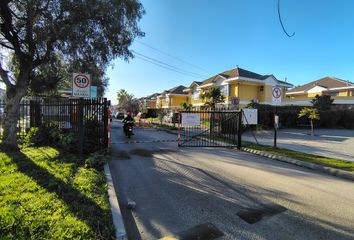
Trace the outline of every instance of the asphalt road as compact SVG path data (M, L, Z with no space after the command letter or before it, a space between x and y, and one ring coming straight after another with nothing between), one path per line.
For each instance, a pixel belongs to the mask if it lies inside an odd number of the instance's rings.
M164 140L174 140L177 136L151 129L135 129L135 134L131 140L143 141L146 143L122 143L128 140L122 133L121 123L113 122L111 135L113 150L113 158L110 164L113 179L130 239L156 239L166 236L174 236L180 232L200 224L211 223L225 234L219 239L354 239L354 183L324 174L230 149L214 148L178 148L176 142L158 142ZM255 213L265 217L252 225L239 217L246 210L251 210ZM126 208L127 200L136 201L136 209L132 211ZM273 211L275 206L284 211L278 213ZM270 204L273 210L269 211Z

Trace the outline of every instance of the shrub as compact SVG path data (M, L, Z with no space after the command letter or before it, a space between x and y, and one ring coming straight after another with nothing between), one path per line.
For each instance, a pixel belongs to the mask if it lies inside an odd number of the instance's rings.
M338 110L329 110L327 111L320 111L320 119L319 125L320 127L329 128L334 128L338 127L338 122L339 124L342 115L342 111Z
M106 162L107 155L103 152L97 152L90 154L90 156L89 157L85 159L85 167L88 168L93 168L98 170L102 170L104 165Z
M341 128L354 129L354 110L341 110L332 110L320 111L320 120L314 124L319 127L330 128ZM291 128L295 128L301 125L309 124L309 120L306 118L297 118L297 115L303 107L301 106L277 106L277 112L280 118L280 122L282 126ZM268 105L257 104L253 105L258 109L258 123L266 127L273 127L274 110L274 106Z

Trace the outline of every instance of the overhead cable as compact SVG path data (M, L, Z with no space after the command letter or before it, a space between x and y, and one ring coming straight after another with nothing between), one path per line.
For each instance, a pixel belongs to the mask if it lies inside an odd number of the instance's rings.
M197 78L195 77L197 76L190 75L184 72L179 71L173 68L168 67L164 65L158 63L150 60L143 57L138 56L134 56L137 58L150 63L166 69L172 71L185 75L190 77ZM198 79L202 79L199 77L199 78L197 77Z
M157 59L153 58L150 57L140 53L133 50L131 51L137 56L139 56L148 60L156 63L160 65L166 66L168 68L173 69L177 71L182 72L191 76L199 78L207 78L207 76L197 73L189 71L186 70L169 64Z
M168 53L157 48L143 42L139 41L136 41L139 43L147 47L163 54L170 57L171 58L175 59L181 62L189 65L195 67L193 68L197 68L209 74L210 72L207 70L199 66L184 60L178 57L172 55Z
M285 34L289 37L293 37L295 34L295 32L294 32L290 35L289 35L284 26L281 18L280 11L280 0L278 0L278 15L280 23Z

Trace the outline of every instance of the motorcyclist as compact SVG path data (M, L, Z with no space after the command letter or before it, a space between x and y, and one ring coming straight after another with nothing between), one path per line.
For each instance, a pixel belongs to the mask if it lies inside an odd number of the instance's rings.
M131 112L128 112L126 117L124 118L122 122L124 123L123 128L124 133L126 134L127 132L127 128L129 125L130 124L134 125L134 120L132 116L131 117ZM134 135L133 132L132 135Z

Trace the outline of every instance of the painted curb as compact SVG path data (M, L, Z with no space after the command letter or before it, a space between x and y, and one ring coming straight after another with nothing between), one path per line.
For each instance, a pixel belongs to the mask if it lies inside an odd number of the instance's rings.
M343 170L330 167L324 166L317 164L298 160L287 157L274 154L271 154L263 151L251 149L250 148L242 147L241 150L250 153L258 155L272 159L292 164L310 169L319 171L330 174L334 176L335 176L349 180L354 181L354 173Z
M123 220L116 193L114 187L113 183L110 169L108 164L107 162L104 166L104 170L108 187L108 193L109 199L112 215L113 223L115 227L116 239L119 240L128 240L127 236L126 231Z

